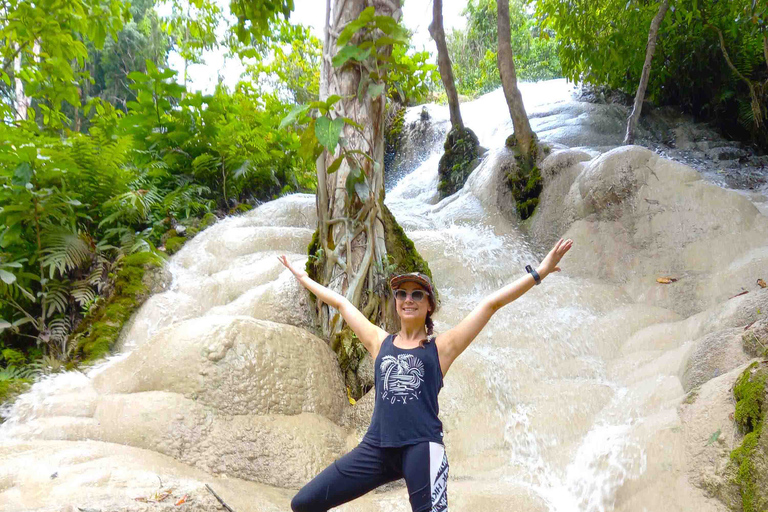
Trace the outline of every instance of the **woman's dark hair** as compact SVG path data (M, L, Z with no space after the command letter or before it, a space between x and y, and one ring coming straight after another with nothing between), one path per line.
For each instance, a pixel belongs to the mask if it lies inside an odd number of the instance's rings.
M428 312L426 316L425 323L427 335L430 336L433 334L434 325L433 321L431 317L431 312Z

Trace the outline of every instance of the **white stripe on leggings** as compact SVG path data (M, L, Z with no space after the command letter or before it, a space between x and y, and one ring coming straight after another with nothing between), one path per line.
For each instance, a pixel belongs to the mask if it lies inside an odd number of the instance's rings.
M438 443L429 442L430 454L430 476L431 490L432 512L448 512L447 501L447 490L448 462L444 446Z

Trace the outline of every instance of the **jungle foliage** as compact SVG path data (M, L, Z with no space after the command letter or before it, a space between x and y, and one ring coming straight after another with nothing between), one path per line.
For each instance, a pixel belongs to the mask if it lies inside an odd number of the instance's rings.
M677 0L672 2L660 28L647 93L648 99L657 104L677 105L705 120L713 121L723 128L727 137L753 140L768 149L768 132L764 124L768 105L768 45L766 38L768 27L768 3L755 0ZM558 34L556 41L564 76L591 84L607 86L634 95L642 69L649 26L659 7L659 1L631 0L607 0L596 3L589 0L539 0L534 4L543 28L553 30Z
M459 94L472 97L487 93L500 87L501 81L497 65L497 0L469 0L463 12L467 19L466 29L452 31L447 37L447 43ZM533 81L562 77L554 30L550 29L543 29L528 7L529 2L525 0L511 0L510 5L510 18L511 40L518 80Z

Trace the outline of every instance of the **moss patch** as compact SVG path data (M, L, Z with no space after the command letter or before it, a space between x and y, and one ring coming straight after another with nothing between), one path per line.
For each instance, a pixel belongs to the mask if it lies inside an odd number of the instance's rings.
M739 377L734 386L734 396L737 402L734 418L741 430L745 435L741 445L731 452L730 459L737 469L734 483L739 486L744 512L760 512L768 510L768 441L763 434L766 411L766 383L768 379L768 363L754 362Z
M244 213L253 209L253 206L249 204L245 203L239 203L239 204L229 210L229 215L234 215Z
M32 382L28 379L9 379L7 380L0 380L0 405L14 400L19 395L26 391Z
M178 252L187 240L187 238L183 237L172 237L165 241L167 242L165 244L166 253L170 255L174 254L174 253Z
M360 398L367 392L369 388L363 381L358 374L361 363L367 352L361 341L357 337L347 325L335 336L331 342L331 349L336 353L340 368L344 377L346 386L349 390L350 395L356 400Z
M536 164L538 153L538 146L535 140L530 151L532 163L525 162L513 134L507 138L505 145L514 152L516 166L505 169L505 173L508 185L516 202L516 209L521 220L525 220L532 216L538 203L543 186L540 170Z
M395 160L396 155L400 148L400 145L404 123L404 117L406 110L403 106L396 105L391 109L387 108L387 114L385 126L385 141L384 158L385 174L389 172Z
M445 152L439 161L438 170L439 178L438 189L441 198L449 196L462 188L467 178L478 164L479 142L473 131L468 128L453 129L448 133L444 146Z
M150 287L144 278L145 274L149 269L161 266L163 262L161 258L149 252L131 254L123 259L122 266L116 277L114 291L104 303L80 322L73 334L73 342L77 343L77 353L83 362L90 362L107 355L118 338L124 324L137 309L141 306L148 296Z

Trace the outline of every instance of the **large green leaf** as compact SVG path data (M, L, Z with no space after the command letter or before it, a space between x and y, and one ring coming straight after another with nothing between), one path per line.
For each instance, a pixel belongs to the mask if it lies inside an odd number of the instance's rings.
M282 119L279 125L279 129L283 129L287 125L292 123L303 114L308 111L311 105L296 105L292 109L286 117Z
M5 270L1 269L0 270L0 280L1 280L8 285L9 285L13 284L16 280L16 276L13 274Z
M369 49L364 50L355 45L348 44L340 49L338 53L333 58L332 62L334 67L341 67L348 61L351 59L358 61L362 61L370 56L371 50Z
M25 162L21 162L16 168L12 180L12 185L22 186L26 186L27 183L30 183L33 175L33 170L29 163Z
M326 117L321 117L316 120L315 131L318 141L322 145L332 154L333 154L338 143L341 132L344 122L342 118L338 118L331 120Z

